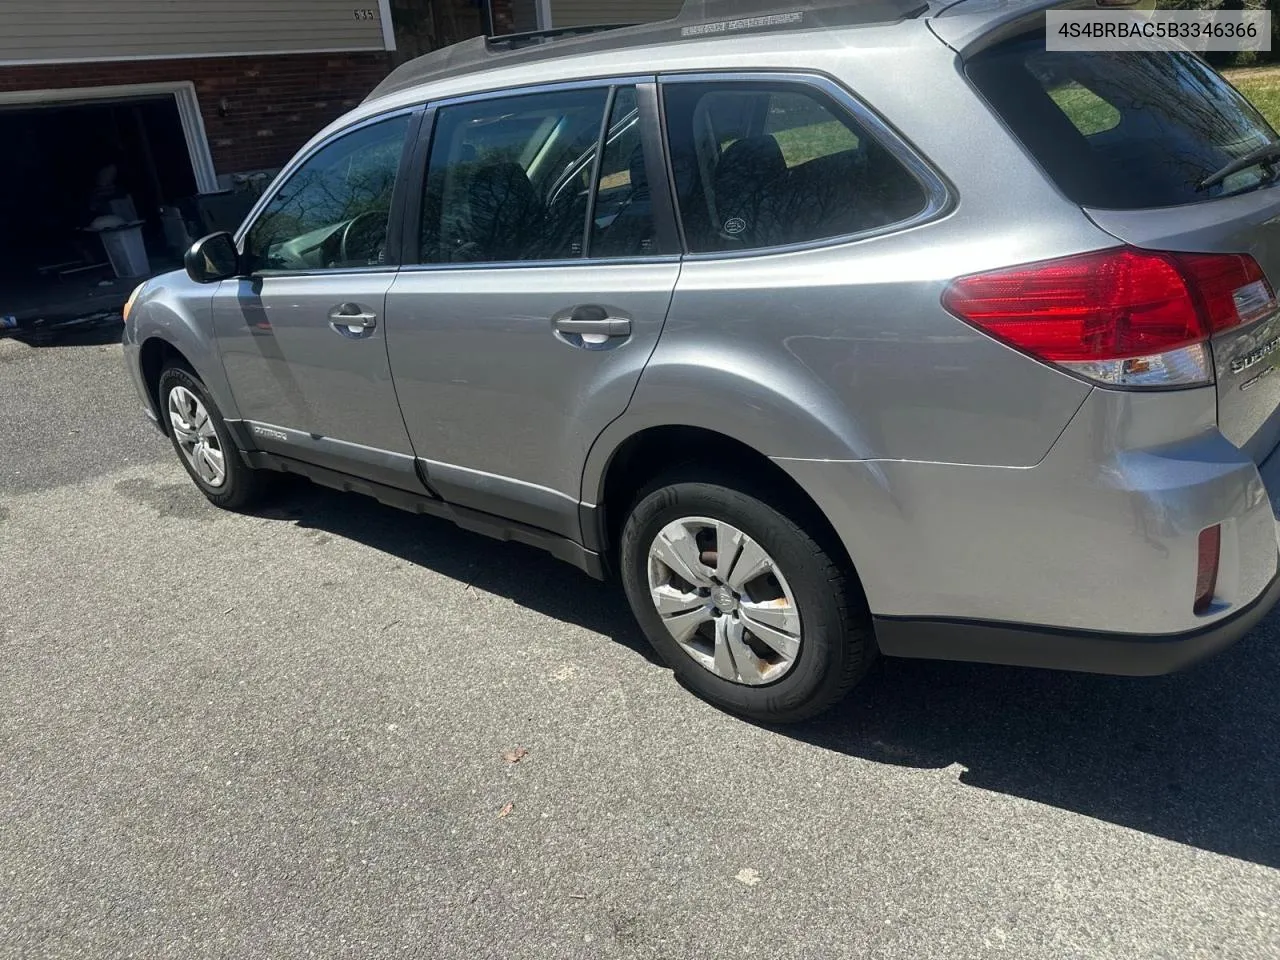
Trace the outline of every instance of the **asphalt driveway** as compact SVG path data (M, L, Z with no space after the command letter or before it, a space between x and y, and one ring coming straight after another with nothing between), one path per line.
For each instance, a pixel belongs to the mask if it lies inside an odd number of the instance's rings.
M723 716L681 690L645 650L618 592L527 548L494 542L353 497L296 485L259 516L220 514L196 494L163 439L142 423L114 343L37 348L0 343L0 957L651 958L1280 957L1280 623L1274 615L1235 649L1187 673L1151 681L959 665L884 661L844 708L819 722L778 732Z

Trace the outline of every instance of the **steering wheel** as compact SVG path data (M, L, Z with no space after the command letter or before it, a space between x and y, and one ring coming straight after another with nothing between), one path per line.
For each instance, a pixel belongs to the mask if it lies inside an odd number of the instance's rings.
M382 261L386 237L386 214L381 211L367 211L356 216L343 228L339 243L339 260L344 265L376 265ZM358 258L352 256L352 246L368 251L368 255ZM378 252L378 261L372 261L371 255Z

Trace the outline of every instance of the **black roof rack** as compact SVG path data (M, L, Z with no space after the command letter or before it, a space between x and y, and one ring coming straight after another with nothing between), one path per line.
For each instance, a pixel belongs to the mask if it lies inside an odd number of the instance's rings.
M805 0L789 3L785 0L686 0L680 14L674 19L639 25L615 24L565 28L493 37L478 37L428 54L405 63L390 74L366 99L377 99L431 81L436 81L503 66L689 40L746 35L784 30L813 29L890 22L917 17L929 10L929 0Z
M486 45L489 50L514 50L575 36L583 36L591 34L633 27L639 25L635 23L611 23L591 25L574 26L486 37Z

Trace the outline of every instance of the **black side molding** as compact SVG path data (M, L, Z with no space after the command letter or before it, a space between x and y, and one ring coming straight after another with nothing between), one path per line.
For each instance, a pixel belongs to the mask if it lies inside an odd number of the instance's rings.
M569 539L547 531L490 514L458 506L430 497L426 492L418 493L384 485L280 455L258 451L245 451L242 456L251 467L302 476L320 485L343 492L359 493L373 498L386 505L417 514L434 516L452 521L463 529L503 541L514 541L541 549L600 580L606 577L605 568L600 555Z
M1280 573L1257 598L1231 616L1196 630L1173 635L1145 635L1062 630L1043 626L964 620L875 617L874 629L881 652L889 656L973 662L1054 669L1124 676L1155 676L1173 672L1228 647L1255 627L1280 599Z

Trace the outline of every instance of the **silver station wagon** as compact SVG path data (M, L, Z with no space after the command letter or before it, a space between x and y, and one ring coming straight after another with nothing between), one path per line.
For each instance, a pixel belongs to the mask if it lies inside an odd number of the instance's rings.
M155 278L136 291L127 313L126 360L144 404L203 493L221 508L250 509L280 471L548 550L594 576L619 578L644 633L685 685L722 708L761 721L801 720L837 702L880 653L1142 675L1172 671L1237 639L1265 614L1278 595L1276 523L1265 477L1279 434L1280 145L1265 119L1216 72L1191 53L1059 53L1046 50L1044 2L884 0L783 5L695 0L672 22L475 39L400 66L360 107L319 134L282 172L236 235L214 234L192 247L184 272Z

